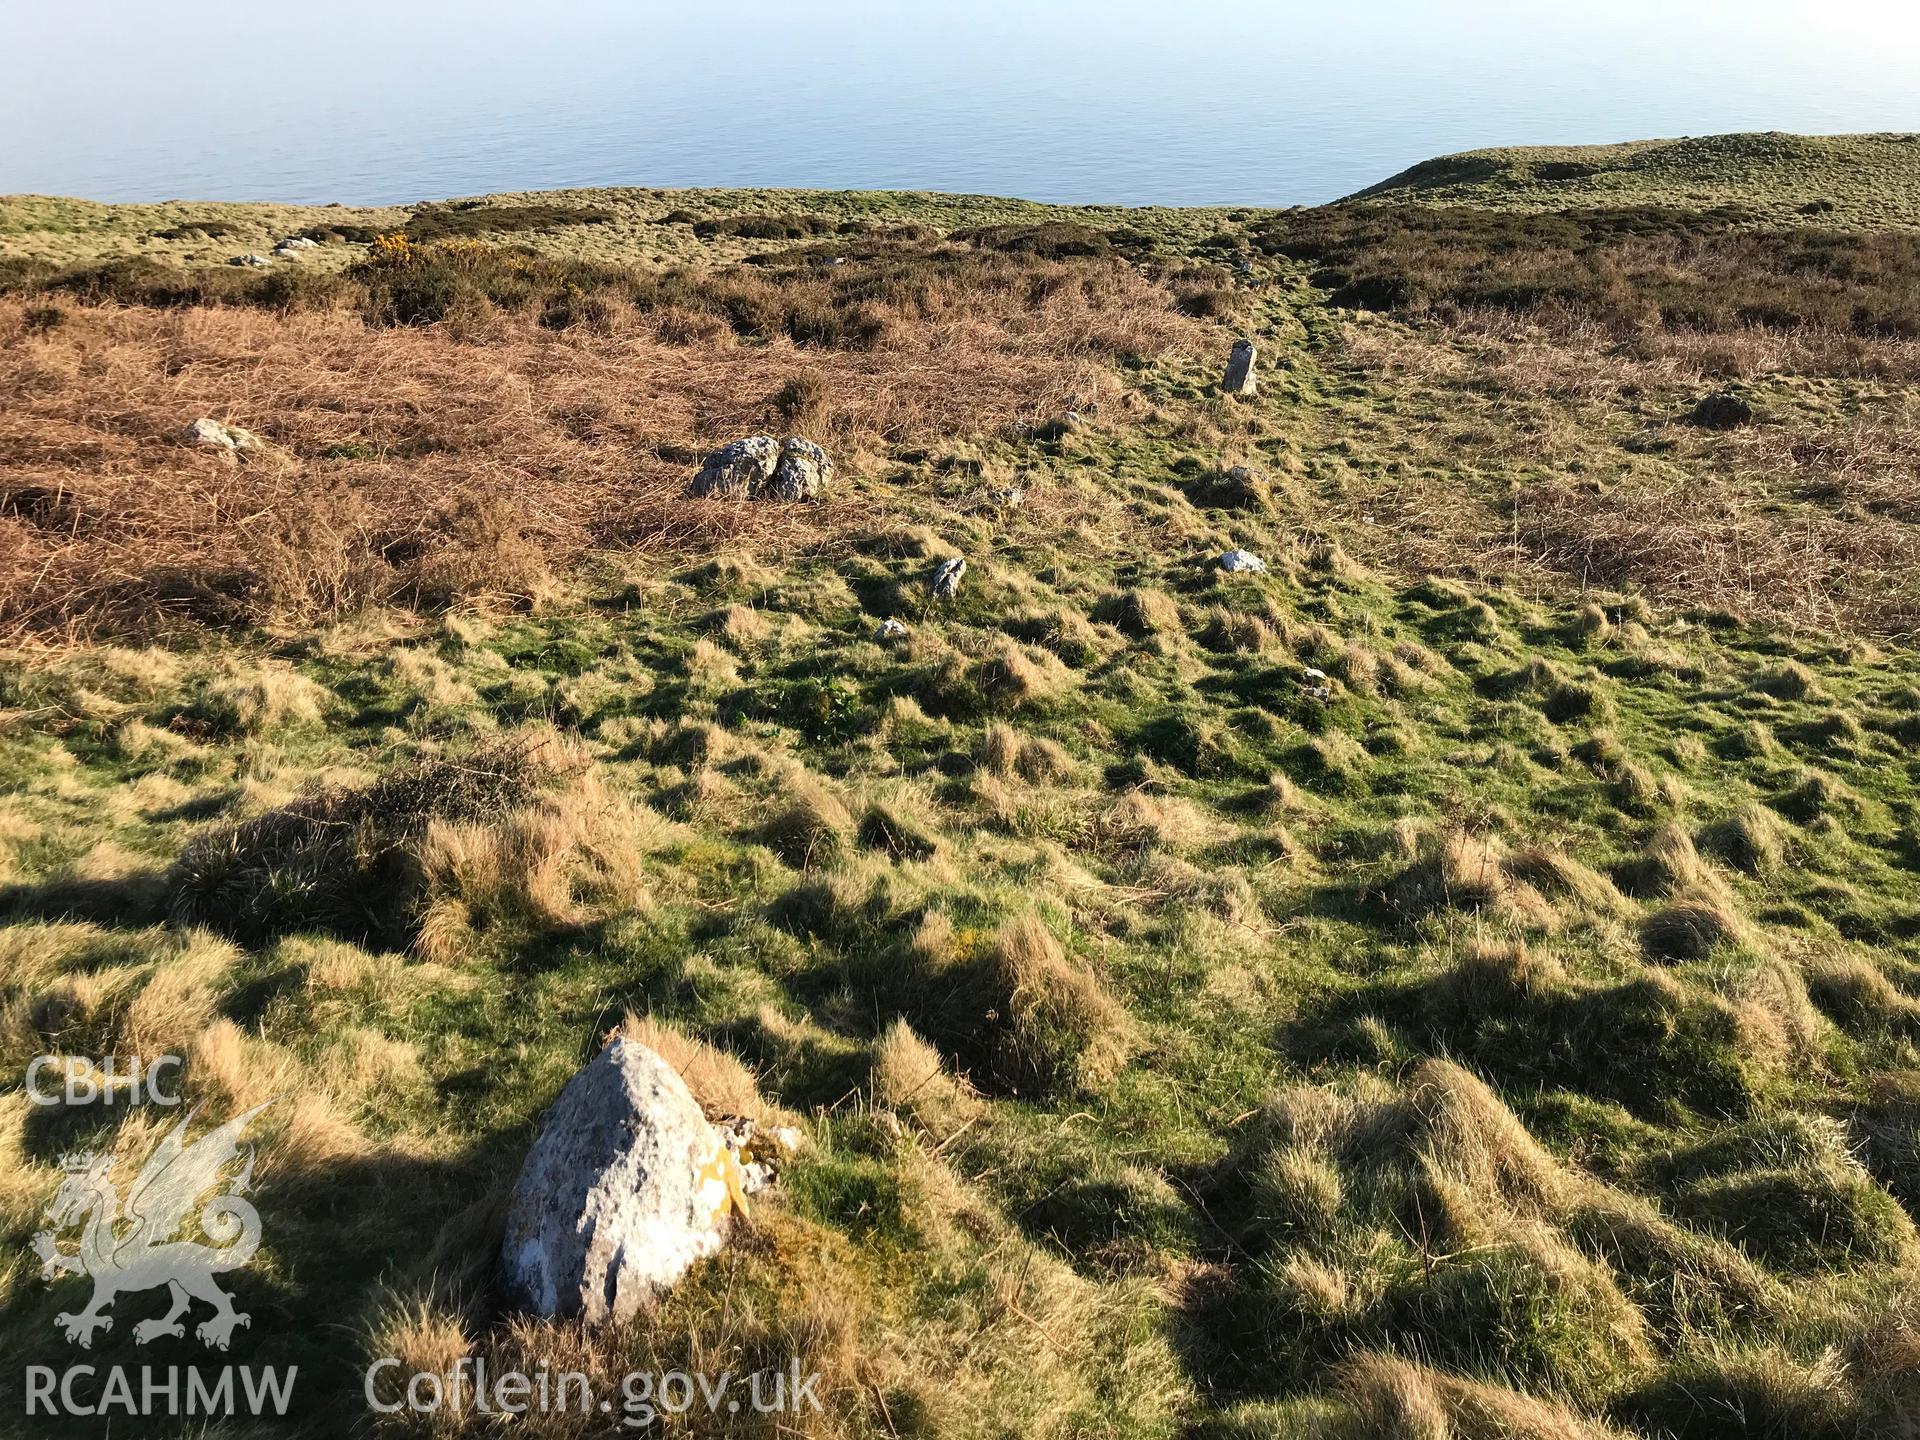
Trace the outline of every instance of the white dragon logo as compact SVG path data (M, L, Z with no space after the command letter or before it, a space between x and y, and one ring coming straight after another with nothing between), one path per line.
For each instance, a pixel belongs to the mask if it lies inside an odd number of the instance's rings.
M261 1233L258 1212L243 1196L250 1185L254 1158L249 1145L244 1169L198 1210L198 1227L214 1244L176 1237L206 1190L225 1184L220 1171L240 1155L239 1136L249 1122L275 1101L269 1099L188 1144L184 1136L198 1109L176 1124L150 1152L126 1197L125 1214L112 1178L113 1154L85 1152L61 1157L67 1176L48 1209L45 1228L32 1239L43 1279L51 1281L63 1272L84 1274L95 1282L90 1304L80 1313L63 1312L54 1318L69 1340L91 1349L95 1330L110 1331L114 1320L107 1312L117 1294L167 1286L172 1300L166 1316L137 1323L133 1336L142 1345L162 1336L184 1337L182 1318L195 1298L213 1306L216 1314L195 1327L199 1340L224 1352L235 1327L250 1325L250 1315L234 1311L231 1296L215 1283L215 1275L244 1266L257 1250ZM76 1251L58 1249L61 1230L84 1224Z

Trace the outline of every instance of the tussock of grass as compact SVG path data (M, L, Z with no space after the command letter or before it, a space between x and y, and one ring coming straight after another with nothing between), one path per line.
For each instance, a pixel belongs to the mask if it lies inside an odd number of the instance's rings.
M1274 488L1266 476L1252 467L1236 465L1202 475L1187 486L1187 495L1197 507L1241 511L1267 511L1274 505Z
M1828 773L1808 767L1802 770L1798 783L1772 803L1783 812L1804 823L1827 817L1860 817L1866 808L1862 797L1843 781Z
M1363 1354L1344 1364L1337 1375L1337 1394L1350 1413L1337 1422L1332 1433L1342 1440L1439 1440L1445 1436L1464 1440L1623 1440L1624 1433L1562 1405L1491 1383L1460 1378L1392 1355Z
M1464 830L1453 829L1434 836L1423 836L1419 842L1420 858L1397 878L1389 895L1393 904L1405 914L1418 914L1438 908L1491 909L1505 899L1506 880L1497 846Z
M1134 589L1112 593L1102 598L1094 607L1093 619L1109 624L1135 639L1183 633L1183 622L1177 604L1163 592L1147 589Z
M1450 969L1429 985L1425 998L1429 1011L1448 1025L1470 1026L1483 1017L1547 1003L1567 989L1571 980L1564 968L1549 955L1537 953L1518 940L1499 943L1480 941L1469 946Z
M1092 1089L1108 1081L1126 1061L1137 1044L1135 1028L1126 1010L1112 999L1096 975L1071 958L1037 916L1028 913L1007 923L998 935L993 952L995 979L1006 990L1008 1019L1007 1058L1014 1075L1029 1075L1042 1083Z
M1785 660L1754 675L1751 682L1753 688L1763 694L1780 699L1802 701L1816 697L1819 692L1818 683L1814 675L1805 665L1793 660Z
M870 1086L874 1104L908 1117L926 1131L944 1141L958 1126L979 1113L979 1105L965 1085L948 1072L942 1057L934 1047L915 1033L905 1020L896 1018L874 1043Z
M647 1047L672 1066L686 1083L690 1093L709 1118L750 1117L765 1123L773 1113L764 1101L754 1074L737 1056L686 1033L683 1029L651 1015L644 1016L628 1013L616 1031L620 1037Z
M1691 836L1679 825L1667 824L1656 829L1640 858L1622 872L1629 889L1639 895L1662 897L1691 892L1711 893L1723 889L1723 883L1701 857Z
M1749 805L1703 832L1700 841L1708 850L1735 868L1749 874L1767 874L1779 869L1786 859L1788 840L1786 829L1772 812L1760 806Z
M910 791L896 790L890 795L878 797L868 804L862 813L857 830L858 842L872 850L880 851L895 860L925 860L936 854L942 842L941 834L925 803Z
M1581 1249L1604 1262L1662 1337L1721 1332L1748 1326L1783 1313L1790 1304L1786 1290L1760 1265L1728 1241L1677 1222L1662 1209L1641 1198L1595 1188L1579 1196L1569 1208L1564 1222L1569 1236Z
M1680 1214L1692 1223L1722 1235L1753 1256L1783 1271L1804 1272L1869 1263L1908 1264L1917 1250L1913 1223L1897 1202L1850 1159L1833 1155L1806 1166L1758 1168L1701 1178L1685 1188L1675 1203Z
M1314 738L1307 747L1306 756L1322 785L1338 793L1354 793L1364 788L1373 765L1372 758L1360 742L1344 731L1334 730Z
M1596 603L1589 603L1577 612L1569 629L1569 638L1573 648L1599 648L1605 646L1614 636L1614 627L1604 608Z
M1864 958L1852 956L1832 956L1816 962L1807 970L1807 988L1815 1003L1845 1029L1855 1033L1908 1029L1920 1024L1920 1002L1901 993L1878 967Z
M782 788L784 799L762 828L762 839L792 865L802 869L826 864L839 856L854 834L854 820L846 805L822 779L804 771L791 772Z
M543 923L567 923L577 917L577 899L595 893L632 899L639 891L637 826L631 809L606 793L577 754L554 737L502 741L466 756L402 768L363 790L321 789L240 826L214 828L191 842L168 877L175 922L211 925L250 941L303 929L322 929L385 947L415 946L431 959L452 960L479 941L480 930L519 914Z
M1280 1213L1270 1239L1317 1262L1319 1269L1285 1271L1270 1342L1278 1370L1356 1350L1404 1345L1413 1315L1445 1314L1451 1323L1444 1331L1423 1327L1421 1344L1439 1363L1487 1378L1544 1379L1591 1400L1652 1363L1644 1321L1603 1266L1582 1256L1552 1224L1592 1185L1562 1169L1486 1086L1456 1065L1428 1060L1414 1068L1404 1092L1343 1099L1303 1090L1278 1096L1264 1115L1260 1145L1270 1147L1258 1185ZM1347 1195L1338 1220L1303 1213L1314 1198ZM1498 1333L1501 1346L1484 1349L1475 1337ZM1304 1291L1299 1281L1317 1274L1321 1282ZM1411 1230L1394 1216L1418 1217Z
M1011 709L1032 705L1056 695L1069 681L1059 660L1043 652L1037 656L1009 640L1001 642L990 657L981 663L976 672L977 682L982 692L998 705Z
M1303 803L1299 790L1283 771L1274 771L1268 778L1267 784L1256 794L1255 803L1259 809L1270 814L1285 814L1299 810Z
M1600 879L1572 861L1532 848L1513 856L1496 842L1458 827L1420 836L1416 842L1416 859L1389 883L1383 895L1397 912L1412 919L1442 909L1501 915L1524 925L1550 926L1557 922L1556 913L1533 882L1538 878L1579 904L1608 909Z
M1199 634L1199 640L1213 650L1241 654L1258 654L1273 647L1276 641L1273 628L1259 616L1237 612L1220 606L1210 607L1206 621Z
M1625 899L1607 876L1575 859L1549 847L1529 844L1503 857L1501 863L1504 873L1518 883L1528 886L1554 902L1567 904L1582 912L1601 917L1622 914L1626 907Z
M1051 783L1070 777L1074 769L1072 758L1059 742L1043 737L1022 735L1004 721L995 721L987 729L980 750L980 763L993 774L1002 778L1017 778L1035 783Z
M1730 1346L1710 1355L1682 1360L1669 1373L1628 1396L1617 1407L1623 1417L1641 1427L1674 1434L1707 1433L1735 1422L1745 1429L1826 1440L1857 1434L1861 1416L1835 1356L1806 1363L1775 1351Z
M1685 961L1704 959L1720 945L1737 941L1745 930L1739 916L1724 899L1712 893L1683 893L1647 917L1640 927L1640 942L1647 953L1656 960Z
M334 699L323 687L288 666L265 663L256 668L237 670L207 679L196 693L187 712L190 718L217 732L232 734L265 734L292 727L317 724Z
M1174 854L1220 838L1223 826L1178 796L1157 796L1138 789L1125 793L1099 821L1100 834L1108 843L1123 850L1162 849Z
M960 1061L977 1082L1022 1095L1092 1090L1111 1080L1138 1046L1137 1024L1085 962L1072 956L1038 917L1029 911L1007 921L993 936L957 931L938 911L928 913L876 980L883 1001L896 1007L911 1027ZM896 1036L894 1046L904 1054L909 1047Z

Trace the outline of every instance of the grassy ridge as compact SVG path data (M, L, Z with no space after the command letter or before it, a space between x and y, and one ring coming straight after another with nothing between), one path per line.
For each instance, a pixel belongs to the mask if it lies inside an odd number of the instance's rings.
M0 676L0 1050L11 1074L42 1050L184 1052L189 1096L224 1112L285 1092L261 1133L262 1257L237 1282L256 1319L232 1358L303 1367L298 1434L346 1434L371 1357L432 1371L476 1353L492 1368L751 1369L797 1352L827 1379L811 1435L1660 1437L1895 1434L1919 1406L1920 820L1912 485L1920 364L1896 314L1917 262L1899 239L1803 219L1754 244L1746 221L1653 205L1569 218L1346 205L1321 212L1094 212L909 197L666 197L584 192L408 211L421 234L385 257L330 239L298 294L250 274L192 279L39 249L0 301L0 362L22 401L0 423L0 480L19 596L48 574L148 587L144 603L23 611ZM712 1111L801 1124L815 1145L730 1248L638 1326L595 1337L502 1315L490 1275L506 1191L539 1112L603 1035L623 1027L670 1053ZM793 510L683 499L702 445L759 427L820 436L842 461L831 502ZM23 1256L64 1150L137 1138L146 1123L86 1110L42 1116L6 1093L0 1244ZM75 1298L18 1264L3 1273L9 1353L60 1364L52 1316ZM225 415L267 437L267 454L239 463L181 447L182 406ZM1237 334L1262 346L1260 395L1224 400L1217 367ZM1730 432L1691 423L1693 401L1732 386L1757 418ZM131 1344L132 1303L96 1360L163 1363L187 1354ZM958 597L934 602L926 578L950 554L971 562ZM494 1433L474 1414L379 1433ZM533 1435L601 1434L575 1416L517 1425ZM1221 574L1229 545L1263 555L1267 574ZM763 1433L724 1415L673 1433Z
M1357 193L1354 199L1534 212L1648 206L1693 210L1735 207L1773 221L1819 216L1846 227L1911 229L1920 226L1920 135L1884 134L1819 137L1776 133L1736 134L1609 145L1489 149L1430 159Z
M1223 211L1163 207L1057 206L1001 198L908 192L818 192L783 190L683 190L601 188L501 194L415 206L372 209L332 206L173 202L162 205L110 205L51 197L0 196L0 259L67 264L140 256L189 265L221 264L237 253L267 253L281 238L310 230L323 238L329 230L403 232L419 218L443 234L448 213L468 217L461 233L513 240L543 254L583 261L662 263L680 260L736 259L797 238L770 224L741 226L740 220L804 217L821 232L919 222L944 230L1046 221L1112 226L1138 216L1156 230L1199 238L1211 232ZM592 225L528 224L528 208L594 215ZM294 261L304 267L345 264L353 252L335 247ZM499 229L481 221L503 216L509 221Z

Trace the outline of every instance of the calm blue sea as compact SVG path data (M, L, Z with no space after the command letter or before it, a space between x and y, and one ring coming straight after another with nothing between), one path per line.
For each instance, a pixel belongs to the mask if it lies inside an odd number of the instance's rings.
M1491 0L1274 3L1252 0L742 0L703 4L623 0L0 0L0 191L79 195L105 200L192 198L394 202L502 190L613 184L921 188L1114 203L1311 203L1335 198L1436 153L1491 145L1589 142L1738 130L1920 130L1920 6L1859 0L1520 4Z

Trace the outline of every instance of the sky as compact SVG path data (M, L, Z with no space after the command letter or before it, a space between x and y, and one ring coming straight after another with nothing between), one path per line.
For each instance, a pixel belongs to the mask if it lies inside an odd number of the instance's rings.
M1761 128L1822 132L1920 128L1920 7L1867 0L1542 5L1483 0L1260 4L1260 0L831 0L666 4L637 0L397 0L265 5L216 0L0 0L0 54L10 58L0 96L0 190L121 199L195 198L389 202L508 189L594 184L773 185L980 190L1059 200L1284 203L1326 201L1434 154L1498 144L1573 143Z

